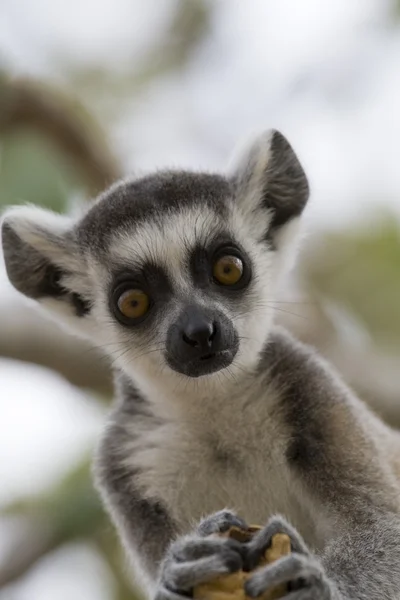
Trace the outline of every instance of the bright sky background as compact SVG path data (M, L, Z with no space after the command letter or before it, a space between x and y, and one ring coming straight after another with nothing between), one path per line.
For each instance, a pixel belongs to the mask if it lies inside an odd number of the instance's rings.
M128 170L177 165L215 169L224 166L236 142L263 127L280 127L293 143L309 175L313 194L307 216L311 228L337 225L364 217L375 203L388 205L400 215L400 35L398 26L387 21L391 2L384 0L338 0L329 3L318 0L218 0L210 44L204 47L184 74L156 81L108 126L110 135ZM65 82L61 64L96 66L101 65L122 73L141 56L162 31L168 21L173 0L1 0L0 7L0 62L13 72ZM40 491L92 444L104 419L98 407L56 375L35 367L0 360L0 503L29 491ZM14 591L0 594L0 600L108 600L111 582L98 577L104 571L90 548L73 548L47 562ZM0 300L13 297L0 268ZM78 578L76 565L84 565Z

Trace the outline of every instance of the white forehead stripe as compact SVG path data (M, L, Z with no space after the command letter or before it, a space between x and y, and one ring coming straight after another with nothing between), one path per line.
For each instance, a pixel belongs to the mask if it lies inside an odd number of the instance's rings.
M152 218L148 221L141 223L131 231L121 231L115 234L115 238L110 247L110 252L112 259L125 265L134 264L142 264L150 261L165 268L171 274L175 274L180 270L187 260L188 254L195 246L202 243L206 244L208 239L218 227L222 225L222 221L216 221L217 217L216 213L205 206L184 209L179 212L165 213L156 219Z
M139 265L149 262L161 266L168 272L172 279L176 279L187 263L189 252L199 244L207 246L209 241L220 231L230 231L236 241L251 253L253 243L261 238L266 232L268 221L264 210L261 216L256 211L251 215L244 216L240 209L233 206L227 219L223 219L209 207L203 206L184 208L179 212L164 213L156 219L152 218L139 224L130 231L117 231L110 247L110 253L113 260L124 265Z

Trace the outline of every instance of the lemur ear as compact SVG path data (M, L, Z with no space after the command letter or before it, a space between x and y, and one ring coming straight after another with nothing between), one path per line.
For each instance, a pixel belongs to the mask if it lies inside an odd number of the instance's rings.
M25 296L41 301L52 299L68 308L72 314L85 314L86 302L82 294L84 266L74 238L72 219L37 207L22 206L9 209L4 216L1 229L4 258L8 277L13 286Z
M306 175L294 151L284 136L276 130L269 130L260 135L236 162L232 175L236 190L237 200L245 211L251 212L260 207L269 209L271 215L269 225L269 233L274 232L289 221L301 214L307 202L309 195L309 187Z

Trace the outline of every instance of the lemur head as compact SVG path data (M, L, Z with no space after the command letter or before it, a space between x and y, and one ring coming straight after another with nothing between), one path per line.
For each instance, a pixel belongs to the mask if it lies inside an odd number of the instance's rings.
M296 239L298 222L309 195L307 179L291 146L279 132L269 131L260 136L241 157L227 175L169 171L118 183L102 194L79 219L58 215L36 207L15 207L6 212L2 227L2 240L8 277L16 289L49 309L54 316L107 350L119 367L134 377L210 377L222 370L246 369L254 367L268 336L273 313L270 303L275 297L279 277L285 270Z

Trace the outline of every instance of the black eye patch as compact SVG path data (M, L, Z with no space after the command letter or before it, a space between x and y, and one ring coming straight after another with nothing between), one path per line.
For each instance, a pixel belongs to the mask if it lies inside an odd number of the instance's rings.
M134 290L140 290L145 293L148 298L150 305L145 318L140 321L138 319L137 323L146 322L153 316L158 306L165 304L172 296L172 286L165 270L159 266L152 263L147 263L138 268L122 268L115 274L109 287L109 302L110 312L115 315L121 323L121 319L118 316L117 302L121 291ZM122 323L128 325L128 321L122 319Z
M232 240L227 236L216 238L208 247L200 245L194 248L191 254L189 262L189 271L195 286L202 289L211 289L223 294L232 296L236 292L240 292L244 290L250 282L252 274L251 262L248 256L241 246ZM213 270L216 262L225 257L234 257L240 260L243 266L243 272L239 281L233 285L222 286L213 275Z
M162 267L153 263L145 263L139 268L134 268L130 267L122 268L115 273L112 282L112 287L115 287L126 281L131 281L136 283L138 287L146 287L146 289L159 295L166 295L170 296L172 293L172 286L167 273Z
M89 314L91 307L89 302L87 301L81 296L75 293L71 295L71 301L74 307L76 315L79 317L82 317L88 314Z

